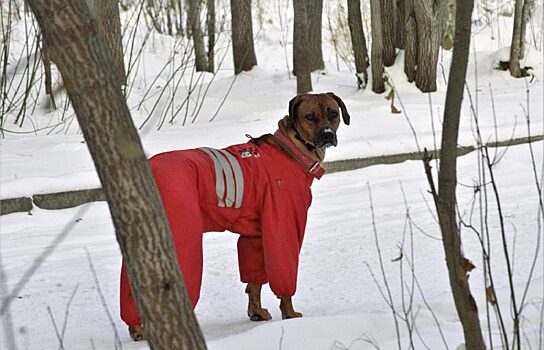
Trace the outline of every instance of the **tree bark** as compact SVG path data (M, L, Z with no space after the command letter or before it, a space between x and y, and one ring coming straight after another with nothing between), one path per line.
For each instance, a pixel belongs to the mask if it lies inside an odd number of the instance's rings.
M438 181L438 194L434 189L430 172L429 158L426 163L426 171L430 181L439 220L451 288L456 308L464 331L466 349L486 349L481 330L476 302L471 294L468 280L470 268L466 268L469 262L464 256L462 250L460 233L457 225L456 198L456 189L457 181L456 172L457 148L460 114L469 54L471 29L471 17L473 6L473 0L457 0L455 42L446 96L441 148Z
M509 68L511 76L518 78L523 77L527 75L526 70L521 68L520 60L524 57L524 43L526 31L526 27L530 13L530 9L532 5L532 0L516 0L515 3L514 20L514 24L511 45Z
M525 48L526 28L531 16L531 12L533 7L534 0L525 0L524 3L522 13L522 18L520 42L520 60L524 59Z
M232 42L235 74L238 74L243 71L248 71L257 65L257 61L254 48L252 23L251 0L230 0L231 8Z
M395 24L395 47L399 49L404 49L404 43L405 21L405 10L406 6L405 4L405 0L396 0L395 3L396 8L395 9L395 17L396 15Z
M363 29L360 0L348 0L347 3L348 19L348 23L350 30L352 45L354 54L356 71L358 74L362 73L364 77L364 85L366 86L368 82L368 72L369 60L368 53L364 31Z
M414 0L413 3L415 11L415 16L417 24L417 34L418 38L417 43L417 67L415 81L418 88L423 92L431 92L436 91L436 76L438 57L441 39L442 30L441 21L441 13L444 0Z
M372 91L376 93L383 93L385 89L383 74L384 74L383 55L383 34L381 18L381 0L370 0L371 16L372 43L371 50L371 60L372 82Z
M307 10L309 41L309 59L310 71L322 70L325 68L322 50L322 22L323 0L307 0Z
M413 2L418 0L405 0L405 15L404 19L405 25L405 35L404 40L405 50L404 71L406 75L409 82L415 81L416 73L416 69L418 57L417 50L418 44L417 29L417 25L415 15L415 11Z
M311 70L309 58L310 54L308 33L307 0L293 0L294 12L293 48L293 59L294 71L297 78L297 94L302 94L312 91Z
M49 96L51 109L56 110L56 106L54 92L52 86L51 62L49 56L48 49L43 40L42 41L42 58L44 66L45 84L45 90L47 95Z
M215 33L216 18L215 11L215 0L207 0L207 20L208 42L208 50L207 54L208 64L208 71L213 73L215 69L214 65Z
M444 0L445 2L442 8L442 34L441 45L443 49L449 50L453 48L454 37L455 29L455 18L456 4L456 0Z
M193 41L195 56L195 67L198 72L208 71L208 67L202 30L200 20L200 0L188 0L187 13L187 20L189 28L189 33Z
M396 20L396 4L396 0L381 0L381 13L383 36L383 44L382 51L383 63L386 67L390 67L394 64L396 57L396 52L395 48L396 36L395 24Z
M205 343L186 292L182 276L177 261L167 221L153 177L120 87L113 74L113 64L87 4L84 0L28 0L38 22L52 58L61 72L64 82L107 198L116 234L128 271L132 289L146 329L146 335L152 349L205 349Z
M120 17L118 1L114 0L91 0L89 2L97 20L98 29L106 45L108 52L113 63L113 69L117 82L121 85L126 85L126 75L124 63L122 37Z

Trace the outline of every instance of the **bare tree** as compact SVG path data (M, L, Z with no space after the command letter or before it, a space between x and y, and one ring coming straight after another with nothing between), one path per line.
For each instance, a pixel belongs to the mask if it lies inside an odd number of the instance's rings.
M363 29L360 0L348 0L347 3L348 19L348 23L350 30L352 45L354 54L356 71L358 74L362 73L364 77L364 87L368 82L368 73L369 59L365 35Z
M442 38L441 45L443 49L449 50L453 48L454 35L455 31L455 18L456 4L456 0L444 0L445 2L442 8Z
M422 92L429 92L436 91L436 75L438 56L442 34L442 28L441 24L442 16L442 6L444 6L444 0L411 0L414 7L417 33L417 67L415 79L416 85Z
M126 85L126 74L124 64L123 48L120 17L118 1L116 0L94 0L88 2L95 15L97 22L99 31L108 49L108 52L113 63L113 69L116 79L120 85Z
M527 75L526 69L521 69L520 61L523 57L524 53L524 43L527 23L530 16L530 10L532 6L533 0L515 0L514 25L511 46L509 68L511 76L519 78Z
M307 0L307 12L308 23L309 57L310 71L321 70L325 69L322 50L322 22L323 4L323 0Z
M206 5L207 3L207 18L208 50L207 54L208 64L208 71L213 73L215 69L214 57L215 53L214 54L215 46L215 31L216 31L215 27L216 23L215 6L215 0L207 0Z
M372 82L372 91L376 93L382 93L385 91L385 87L383 73L384 75L383 52L383 37L381 13L381 0L370 0L371 16L372 43L371 50L371 60Z
M478 316L478 308L470 290L468 279L470 270L474 267L468 259L463 255L459 228L457 224L456 197L457 178L456 174L457 146L461 105L463 97L470 45L471 26L473 5L473 0L458 0L456 12L456 27L455 40L446 96L438 179L438 192L436 191L430 167L430 157L426 154L424 159L425 169L437 211L440 226L451 288L457 312L463 328L466 348L471 349L485 349L485 345Z
M207 55L206 55L204 42L200 19L200 14L201 0L188 0L187 13L187 20L189 28L189 32L191 37L193 41L195 56L195 65L196 71L202 72L203 71L208 71Z
M248 71L257 65L257 61L254 48L252 23L251 0L231 0L231 15L232 37L233 54L234 62L235 74L238 74L243 71Z
M405 0L395 0L395 14L396 18L395 23L395 47L399 49L404 49L404 42L405 20L405 10L406 6L405 4Z
M396 35L395 27L396 17L396 3L395 5L396 0L381 0L381 13L383 36L383 44L382 48L383 56L383 62L386 67L392 66L394 64L396 57L395 43L396 41L395 37Z
M300 94L306 93L312 90L311 74L311 70L309 58L310 54L308 32L308 21L307 0L293 0L294 12L293 54L294 72L297 78L297 93Z
M186 292L182 276L177 262L169 228L157 189L121 89L113 74L113 65L95 21L85 0L28 0L38 21L52 60L58 67L65 82L71 82L65 85L94 162L108 202L117 237L128 271L132 289L145 324L150 346L155 349L205 349L205 343Z
M417 50L417 31L414 4L414 0L405 0L404 25L405 23L404 44L405 51L404 70L409 82L415 82L417 61L418 57Z

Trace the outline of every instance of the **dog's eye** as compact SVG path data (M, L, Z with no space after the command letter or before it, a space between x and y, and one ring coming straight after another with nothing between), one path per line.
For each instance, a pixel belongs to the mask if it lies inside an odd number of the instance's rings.
M310 113L306 115L305 114L305 118L309 121L313 121L315 120L315 116L314 113Z
M330 110L329 113L330 118L333 119L337 117L338 117L338 112L334 110Z

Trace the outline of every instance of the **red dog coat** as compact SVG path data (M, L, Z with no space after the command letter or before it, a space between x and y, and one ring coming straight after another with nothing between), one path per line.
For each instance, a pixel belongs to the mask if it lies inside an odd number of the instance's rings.
M290 296L295 295L299 254L303 240L308 210L312 199L310 187L314 178L320 178L324 171L318 163L309 166L308 159L280 132L276 132L277 139L293 152L298 152L301 158L297 162L277 146L265 143L259 145L252 143L236 145L220 150L205 148L161 153L151 158L150 162L156 183L160 192L171 230L178 260L193 307L198 303L202 278L202 233L212 231L231 231L240 234L237 245L241 282L268 283L276 296ZM141 323L131 292L127 273L124 264L121 271L120 302L121 318L129 325L137 325Z

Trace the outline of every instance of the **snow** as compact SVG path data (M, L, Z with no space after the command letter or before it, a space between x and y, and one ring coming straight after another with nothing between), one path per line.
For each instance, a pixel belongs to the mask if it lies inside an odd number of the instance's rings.
M417 328L414 337L415 348L445 348L435 317L450 349L462 346L463 337L449 288L440 235L421 161L409 161L395 165L379 165L363 169L327 175L313 186L314 199L309 215L306 237L302 251L295 307L305 318L282 321L277 300L265 287L262 300L273 316L272 322L251 323L246 316L247 299L237 271L236 235L228 233L205 234L205 272L201 299L195 311L210 349L370 349L376 344L382 349L398 348L392 314L372 277L371 270L382 289L383 283L373 230L369 192L372 192L377 238L396 310L402 313L408 302L412 279L409 266L412 262L421 291L413 288L413 314ZM116 331L124 349L148 349L147 342L132 343L118 314L118 283L121 257L106 203L97 202L70 209L51 211L34 208L31 214L19 213L0 216L0 261L2 269L2 295L10 295L10 311L2 317L0 347L38 349L59 347L55 324L67 349L114 349ZM174 46L182 53L183 43L153 32L138 64L127 100L137 128L152 114L140 132L142 142L148 156L167 150L205 146L221 147L246 141L245 133L255 136L274 131L278 120L287 113L288 101L295 95L295 81L285 67L291 48L280 43L291 29L280 26L273 2L267 2L266 13L274 20L263 22L256 41L259 66L234 78L226 36L219 40L220 54L226 57L216 77L202 75L203 89L212 81L203 103L193 95L184 126L185 108L170 125L171 110L152 109L169 74L154 82L153 78L167 63ZM390 114L390 102L368 90L357 90L352 70L343 63L337 64L329 33L324 29L325 72L313 74L315 92L333 91L342 97L351 115L351 125L339 128L339 146L328 150L327 161L408 152L439 146L447 76L452 53L441 52L437 93L422 94L403 77L401 52L394 67L385 68L397 92L394 105L404 113ZM100 186L89 152L70 109L63 115L39 105L21 129L11 124L16 115L6 115L3 127L8 131L0 141L0 199ZM531 135L544 134L544 93L542 40L537 48L530 44L525 63L533 67L534 78L516 79L492 67L507 56L511 19L501 17L495 25L475 24L467 81L484 142L528 136L525 111L529 111ZM497 149L502 158L494 168L505 216L507 239L513 252L516 291L521 300L541 230L538 220L538 198L528 144ZM544 289L542 242L524 308L523 329L533 348L537 348ZM489 218L496 289L509 330L512 324L508 307L509 292L494 199L490 199ZM469 279L479 309L482 328L487 332L484 285L480 244L475 234L465 227L463 231L463 250L476 266ZM458 158L458 199L461 214L468 220L478 174L477 152ZM460 145L475 145L475 124L469 96L465 93L459 140ZM187 97L188 76L179 89L169 86L166 96L175 96L176 109ZM542 186L544 142L533 143L538 178ZM48 251L47 257L28 281L25 274L41 253ZM409 336L405 324L399 319L402 346L408 348ZM500 343L496 322L491 322L495 347ZM202 107L193 124L191 110L201 102ZM413 222L411 236L406 221L407 207ZM400 244L404 241L405 252L402 261L391 261L400 256ZM17 25L15 35L19 42L25 27ZM15 296L11 294L20 281L27 282ZM168 117L161 129L157 129L163 115ZM141 27L137 38L142 42L145 32ZM168 109L166 97L157 104ZM21 48L13 47L13 58ZM543 13L539 4L534 13ZM139 109L141 98L148 97ZM410 253L412 235L414 254Z

